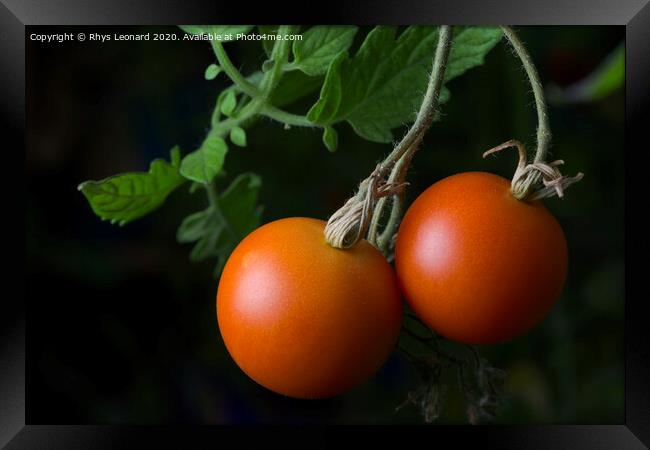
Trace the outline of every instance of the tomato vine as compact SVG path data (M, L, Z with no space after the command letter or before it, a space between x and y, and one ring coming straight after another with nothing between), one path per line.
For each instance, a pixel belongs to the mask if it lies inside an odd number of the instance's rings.
M247 147L247 131L261 116L290 127L305 127L322 132L323 145L332 153L339 146L336 128L348 123L359 137L379 143L392 143L394 130L406 124L412 124L385 159L360 184L355 195L331 216L325 231L327 241L336 248L348 248L364 237L391 261L393 242L402 214L407 170L429 127L439 118L439 107L451 98L446 83L482 63L486 55L505 35L519 57L531 83L538 115L537 150L534 160L528 164L524 145L513 140L487 151L487 155L515 145L520 151L520 161L512 181L512 195L521 200L535 199L563 193L563 189L583 176L565 177L557 170L562 161L544 162L551 137L539 76L524 46L511 27L409 27L398 33L397 27L375 27L362 37L360 45L352 52L357 26L317 26L302 30L296 26L257 26L257 31L277 38L263 42L262 49L266 59L259 69L245 76L235 65L226 50L227 42L208 38L214 59L203 75L208 82L223 74L232 83L216 95L216 103L210 119L210 128L199 147L181 157L180 147L173 148L169 162L157 158L147 172L133 172L82 183L79 187L98 217L122 225L155 211L173 191L190 181L190 193L203 188L208 206L186 217L178 228L177 241L194 245L189 257L195 261L217 259L215 271L218 275L235 246L261 223L262 208L256 200L263 180L254 173L237 174L223 190L218 176L222 175L230 143L238 147ZM426 335L405 326L400 346L421 374L424 383L406 401L420 405L428 422L438 417L444 390L440 379L444 368L455 366L460 386L468 402L468 417L471 424L494 415L504 374L482 359L474 347L460 357L445 349L446 341L425 327ZM181 25L183 32L200 37L253 32L253 26ZM302 115L284 108L314 92L318 100ZM426 349L426 357L412 352L405 342L410 340ZM280 37L297 34L301 39L290 41ZM417 317L411 317L412 325L419 323Z
M392 236L399 219L400 194L395 192L404 186L404 180L408 164L419 146L426 132L432 123L438 106L451 46L451 27L444 25L440 27L439 36L430 77L418 114L411 128L388 156L380 163L372 174L361 183L357 193L339 210L330 217L325 233L327 241L336 248L347 248L352 246L370 230L368 240L386 254L387 236ZM393 210L390 220L381 236L377 238L378 219L381 215L386 196L393 196ZM388 179L384 180L388 173Z
M501 26L502 30L520 61L527 75L534 96L538 122L537 133L537 146L533 162L528 165L525 147L520 141L510 140L483 153L484 157L510 147L516 147L519 152L519 160L517 168L512 178L511 191L514 197L521 200L535 200L556 195L561 198L565 188L582 179L584 174L580 173L572 177L562 175L558 168L565 161L559 160L549 163L545 162L552 135L550 129L542 85L534 64L523 43L512 28L507 26ZM537 188L541 179L544 188Z

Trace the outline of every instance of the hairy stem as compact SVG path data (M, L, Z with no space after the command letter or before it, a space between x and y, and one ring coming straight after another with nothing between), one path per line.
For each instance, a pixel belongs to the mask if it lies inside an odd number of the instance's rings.
M212 128L208 135L225 136L233 127L241 125L266 109L272 114L287 115L290 114L266 105L267 101L282 75L282 65L287 61L290 41L278 40L275 42L271 58L275 63L273 69L267 72L260 83L260 88L248 82L234 66L230 60L221 43L211 41L217 59L227 75L240 90L251 97L251 100L242 107L235 116L220 121L216 106L212 118ZM227 231L235 237L234 231L224 217L219 205L216 189L212 183L204 184L210 207L216 214L220 215L226 225ZM281 35L290 34L293 27L289 26L280 26L277 33Z
M261 114L270 118L289 125L305 127L316 127L317 125L311 122L304 116L289 113L267 104L262 109L260 112Z
M376 221L380 220L381 214L375 214L376 201L383 197L399 194L404 185L403 178L410 159L417 149L422 139L432 122L438 107L440 91L442 87L451 45L451 26L444 25L440 27L438 42L436 47L432 70L421 106L414 123L404 137L382 163L378 165L371 175L360 183L357 193L330 217L325 228L325 237L330 246L337 248L348 248L356 244L358 240L363 238L367 230L374 229L372 244L378 246L374 240L378 227ZM385 178L402 157L405 157L404 168L398 171L401 175L395 182L388 182Z
M274 63L272 68L266 73L260 84L261 96L264 102L266 102L282 76L283 70L282 70L288 59L291 41L285 40L276 40L270 58ZM278 29L276 35L281 36L291 34L294 29L294 26L282 25Z
M233 64L226 52L221 42L214 40L210 40L214 52L219 64L227 75L240 90L251 97L255 97L259 95L259 91L257 87L246 79Z
M389 251L391 242L400 222L404 200L404 192L392 197L392 202L390 214L388 220L384 229L377 239L377 247L385 254ZM410 164L413 154L411 153L402 156L395 165L389 177L389 181L400 182L406 178L406 172ZM379 208L377 212L380 218L384 205L378 205Z
M395 163L407 152L415 152L417 146L430 126L438 107L440 91L443 85L445 72L451 44L451 27L443 24L440 28L438 44L436 50L431 74L421 106L414 123L405 136L386 159L391 165Z
M381 166L385 169L391 168L390 182L402 183L413 155L417 150L426 132L432 123L439 104L440 91L443 85L447 62L451 46L451 27L444 25L440 27L438 43L435 54L431 73L425 94L415 121L407 133L383 162ZM369 241L381 250L385 252L399 221L402 201L399 197L393 196L393 209L384 233L378 235L379 225L386 200L381 198L377 204L369 228Z
M584 176L580 172L571 177L562 174L558 167L564 163L563 159L547 163L546 158L551 139L551 135L542 85L535 67L524 45L512 28L502 25L502 30L523 65L533 92L538 121L537 134L537 147L533 161L529 163L524 145L515 140L510 140L485 152L484 157L507 148L516 147L519 151L519 162L511 182L511 192L514 197L520 200L537 200L555 195L562 198L567 187L581 180Z
M538 73L523 43L512 28L508 26L501 26L502 30L521 62L525 70L534 95L538 121L537 136L537 147L534 159L534 162L540 162L545 160L548 148L552 137L548 120L544 96L543 89Z
M374 215L369 228L367 239L385 254L387 253L393 230L398 226L401 214L401 206L403 202L404 192L389 197L383 197L378 200L375 208ZM394 183L404 179L402 173L406 164L407 158L403 155L393 167L388 178L388 183ZM388 221L383 231L379 234L380 223L383 216L383 211L388 201L391 201L392 206Z
M282 76L282 65L287 61L290 41L277 40L274 45L271 58L275 63L273 69L265 73L259 88L247 81L231 63L221 43L211 41L218 59L224 70L238 88L251 97L250 101L242 107L240 111L234 116L221 121L216 120L219 116L216 105L213 115L213 128L211 132L223 137L234 127L240 125L258 114L264 114L281 120L286 119L298 123L303 117L282 111L267 104L268 99ZM292 26L280 26L278 34L290 34Z
M253 99L240 110L236 117L230 117L214 125L211 132L220 136L224 136L234 127L240 125L260 112L263 107L263 103L259 97Z

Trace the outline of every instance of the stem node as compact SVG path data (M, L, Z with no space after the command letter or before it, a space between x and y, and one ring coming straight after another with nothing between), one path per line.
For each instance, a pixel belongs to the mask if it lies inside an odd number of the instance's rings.
M398 182L383 181L385 166L380 163L367 179L362 181L356 194L349 199L346 203L329 218L325 231L325 237L329 244L336 248L349 248L364 236L372 219L375 206L378 200L385 197L398 194L403 190L407 183L402 181Z

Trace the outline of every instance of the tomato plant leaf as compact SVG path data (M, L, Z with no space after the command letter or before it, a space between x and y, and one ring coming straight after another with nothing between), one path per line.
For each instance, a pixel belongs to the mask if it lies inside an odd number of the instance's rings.
M208 136L202 144L200 148L189 154L184 157L180 165L180 171L181 175L190 180L202 183L210 183L219 172L221 171L228 148L226 143L221 137L215 136Z
M282 107L290 104L312 93L316 93L323 83L324 76L311 77L299 71L292 71L284 74L277 86L273 89L270 99L270 103L277 107ZM255 71L246 77L247 81L257 86L263 78L263 71ZM237 86L233 84L220 92L218 105L219 109L225 97L230 91L241 92Z
M221 112L227 116L231 116L235 109L237 104L236 93L232 90L228 90L223 98L222 102L220 104Z
M177 230L177 241L180 243L187 243L194 242L202 238L208 230L210 220L210 208L190 215L185 218Z
M322 139L324 144L329 151L332 152L336 151L338 144L338 134L334 128L330 126L326 126L323 131Z
M392 129L413 121L426 88L433 55L438 38L438 27L410 26L397 37L397 27L378 26L374 28L366 37L355 56L351 57L342 51L329 66L318 100L307 114L308 120L321 125L329 125L346 120L359 135L369 140L379 142L389 142L393 139ZM463 27L456 30L447 68L446 82L482 63L485 55L502 39L499 27ZM448 100L450 91L443 89L440 102Z
M308 75L315 76L324 74L327 70L330 64L340 52L348 50L358 29L356 26L314 26L302 34L302 40L295 40L293 44L293 50L294 60L288 67L296 68Z
M247 143L246 133L244 129L238 126L236 126L231 129L230 134L230 140L236 145L242 147L246 147Z
M343 92L341 68L344 62L348 61L348 55L346 51L343 51L332 61L325 78L321 91L320 98L307 113L307 117L311 122L323 124L338 122L337 117L342 100Z
M220 197L219 205L223 216L229 225L230 229L236 240L235 245L258 226L262 211L261 207L257 206L258 193L261 186L261 179L258 175L251 173L246 173L238 175Z
M218 226L211 229L211 232L205 234L199 239L190 252L190 260L193 262L199 262L219 255L216 251L216 242L221 232L223 227Z
M185 32L189 34L198 35L200 35L204 33L204 25L179 25L179 28Z
M214 64L210 64L206 69L204 75L205 79L209 81L215 79L220 72L221 72L221 68L218 65Z
M312 93L316 93L322 84L324 76L309 76L300 71L292 71L284 74L279 83L272 92L270 101L274 106L281 107L288 105Z
M182 243L196 242L190 254L190 260L195 261L200 261L214 257L218 258L217 267L217 272L220 272L227 258L239 242L259 225L262 211L262 207L257 205L258 194L261 184L260 177L252 173L244 173L235 178L225 191L217 197L216 204L210 206L204 210L187 216L177 231L177 240Z
M275 65L275 63L272 59L268 59L264 61L261 67L262 72L265 73L272 69Z
M95 214L103 220L109 220L120 225L124 225L151 212L160 206L170 193L186 181L179 173L180 153L178 147L174 147L171 152L171 163L159 158L152 161L148 172L135 172L121 174L109 177L100 181L87 181L79 185L78 189L84 194Z
M448 64L445 74L445 82L449 81L457 77L462 75L470 69L482 65L487 54L502 38L502 33L500 27L480 27L458 26L454 28L453 42L448 60Z

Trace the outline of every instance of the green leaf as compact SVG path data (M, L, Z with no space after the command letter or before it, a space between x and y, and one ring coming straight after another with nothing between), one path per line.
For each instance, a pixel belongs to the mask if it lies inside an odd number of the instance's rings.
M217 228L215 227L210 234L204 235L194 246L190 253L190 260L193 262L199 262L213 257L217 257L218 253L216 250L218 237L222 230L222 227Z
M270 100L271 104L277 107L282 107L290 104L306 96L311 93L316 93L318 89L323 84L323 76L313 77L307 75L299 71L292 71L284 74L278 84L273 91ZM263 77L262 71L255 71L245 78L254 85L258 85ZM229 91L239 92L236 85L231 85L219 94L219 106Z
M327 70L330 64L339 53L348 49L352 43L358 28L355 26L315 26L304 32L302 40L294 40L293 47L294 60L290 66L294 67L311 76L323 75Z
M261 68L262 72L265 73L271 70L275 65L275 61L272 60L272 59L268 59L264 61Z
M208 136L199 149L189 154L184 157L180 166L180 173L186 178L190 180L202 183L210 183L219 172L221 171L228 148L224 140L217 136Z
M208 209L192 214L186 217L180 226L177 231L177 240L181 243L187 243L194 242L202 238L207 233L209 226L211 209Z
M323 76L313 77L307 75L299 71L294 71L285 73L271 95L271 102L274 106L281 107L288 105L306 96L311 93L315 93L323 82Z
M204 76L207 81L212 80L216 78L217 76L221 71L221 67L215 64L211 64L206 68Z
M235 125L230 132L230 140L236 145L244 148L247 144L246 133L244 129Z
M595 101L605 97L614 91L624 86L625 78L625 49L624 44L620 44L614 51L609 54L593 72L583 79L563 89L553 85L549 91L549 101L560 104L565 103L578 103Z
M180 168L181 160L181 155L179 146L175 146L171 149L170 154L170 159L171 165L177 169Z
M171 192L186 181L179 173L180 155L179 147L174 147L171 152L171 164L161 159L154 160L151 164L148 172L138 172L122 174L110 177L100 181L87 181L79 185L78 189L84 194L95 214L102 219L123 225L143 216L159 207Z
M180 28L187 33L194 35L211 34L216 39L222 42L225 42L235 40L238 34L246 34L254 27L251 25L179 25Z
M204 33L204 25L179 25L179 28L185 32L189 34L198 35L200 35Z
M502 38L502 33L500 27L454 27L453 44L451 49L445 74L445 82L462 75L469 69L482 65L487 54Z
M338 135L336 131L333 127L327 126L324 129L322 137L323 142L326 147L330 152L334 152L337 148L338 144Z
M356 55L350 58L345 52L340 53L329 66L319 99L306 114L310 121L322 125L329 125L346 120L359 135L369 140L379 142L391 142L393 138L391 130L414 120L424 94L438 37L438 27L410 26L398 37L396 27L386 27L381 26L373 29L366 37ZM502 39L499 27L463 27L455 31L455 37L448 63L446 81L460 75L469 69L482 63L486 53ZM449 99L449 91L442 89L441 103Z
M221 110L223 114L227 116L231 116L235 109L237 102L236 95L234 90L229 90L225 95L220 105Z
M251 173L246 173L238 176L222 194L217 196L216 204L196 213L192 214L185 219L177 231L177 238L179 242L184 243L196 242L190 254L190 260L199 261L214 257L218 258L217 270L220 271L231 252L239 242L259 225L261 217L262 209L257 203L258 196L261 180L259 176Z
M251 173L246 173L239 175L221 195L219 204L223 215L235 236L237 243L257 227L261 216L262 209L257 206L258 193L261 186L261 179L258 175Z
M342 100L343 94L343 90L341 70L342 64L348 60L348 54L344 51L339 54L331 64L322 87L320 98L314 106L308 111L307 115L308 119L312 122L324 124L335 123Z

